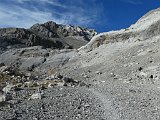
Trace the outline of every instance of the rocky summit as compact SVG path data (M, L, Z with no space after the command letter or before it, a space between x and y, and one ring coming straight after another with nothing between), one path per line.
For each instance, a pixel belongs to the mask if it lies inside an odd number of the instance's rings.
M0 29L0 81L0 120L159 120L160 118L160 47L160 9L158 8L149 12L128 28L115 31L106 32L98 34L93 30L81 27L76 27L68 25L59 25L52 21L42 24L34 24L30 29L14 28L4 28Z
M50 21L43 24L36 24L32 26L32 27L28 29L18 28L4 28L0 29L0 38L1 46L0 44L1 49L4 49L9 46L14 47L20 47L39 46L37 45L49 48L61 49L66 48L78 48L81 46L85 45L93 36L97 34L98 33L94 30L76 26L76 27L68 25L59 25L52 21Z

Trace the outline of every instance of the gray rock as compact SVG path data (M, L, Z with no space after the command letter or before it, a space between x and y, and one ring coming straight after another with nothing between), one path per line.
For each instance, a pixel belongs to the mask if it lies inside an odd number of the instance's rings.
M14 85L9 84L1 90L3 91L3 92L7 94L8 93L10 93L11 89L15 87Z
M103 73L99 71L96 71L95 73L100 75L101 74Z
M75 36L81 36L85 38L83 39L89 41L93 36L97 34L98 33L94 30L80 27L81 26L76 26L64 25L56 24L56 23L52 21L48 21L50 22L47 22L43 24L36 24L31 27L31 30L38 32L38 34L40 34L46 37L52 38L56 37L60 37Z
M6 66L2 66L1 68L0 66L0 71L1 73L7 70L9 68Z
M34 99L32 100L37 99L42 99L42 93L35 93L31 95L30 99Z
M5 95L0 93L0 102L2 102L6 101L6 96Z
M65 82L59 82L55 84L58 86L65 86Z
M1 102L5 102L11 100L12 100L12 96L13 95L9 94L0 93L0 104Z
M2 67L6 65L4 63L0 63L0 67Z

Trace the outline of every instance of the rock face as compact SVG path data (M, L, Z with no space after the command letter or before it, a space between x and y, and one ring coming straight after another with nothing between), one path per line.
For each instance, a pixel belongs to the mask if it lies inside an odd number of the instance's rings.
M2 44L0 46L1 48L5 48L5 49L9 46L15 46L20 47L33 46L40 45L45 47L62 48L64 47L62 42L57 41L55 40L51 40L47 38L41 37L33 33L32 31L24 29L18 28L4 28L0 29L0 41Z
M160 10L159 8L155 10L153 10L145 15L141 18L134 24L129 27L130 28L122 29L117 31L113 31L101 33L93 37L90 42L86 45L80 48L79 50L84 49L92 50L93 49L100 46L101 45L116 42L125 41L130 39L132 41L140 40L144 40L159 35L160 31Z
M4 28L0 29L0 40L1 44L0 47L1 49L5 49L7 46L16 45L30 46L34 46L38 45L51 48L55 48L59 49L66 48L76 48L81 46L87 43L93 36L97 34L94 30L89 29L80 27L68 26L63 25L59 25L54 22L51 21L43 24L37 24L33 25L30 29L16 28Z
M83 28L79 26L75 27L76 26L65 25L61 25L54 23L56 22L50 21L49 22L42 24L37 24L33 25L30 29L34 31L35 32L36 32L40 35L50 38L53 38L58 37L56 38L63 37L74 36L78 37L82 37L86 40L88 41L94 36L97 34L95 30L84 28Z

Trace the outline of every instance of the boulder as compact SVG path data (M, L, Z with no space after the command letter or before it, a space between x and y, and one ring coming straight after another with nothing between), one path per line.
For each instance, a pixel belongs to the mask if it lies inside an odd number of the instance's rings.
M32 94L33 95L29 98L32 99L41 99L42 98L42 94L40 93L36 93Z
M0 102L2 102L6 101L6 96L4 94L0 94Z
M10 94L6 94L0 93L0 103L3 102L7 101L12 100L12 95Z
M11 89L15 87L14 85L9 84L1 90L3 91L3 92L7 94L8 93L12 90Z

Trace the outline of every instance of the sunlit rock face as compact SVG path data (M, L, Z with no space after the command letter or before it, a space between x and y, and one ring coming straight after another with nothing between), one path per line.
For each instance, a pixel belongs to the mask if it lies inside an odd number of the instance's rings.
M90 42L86 45L80 48L79 50L82 49L92 49L98 47L103 44L114 43L112 42L122 41L131 40L133 41L140 40L140 41L148 39L159 35L160 33L160 8L153 10L149 12L141 18L134 24L129 27L130 28L122 29L117 31L113 31L101 33L93 37Z

